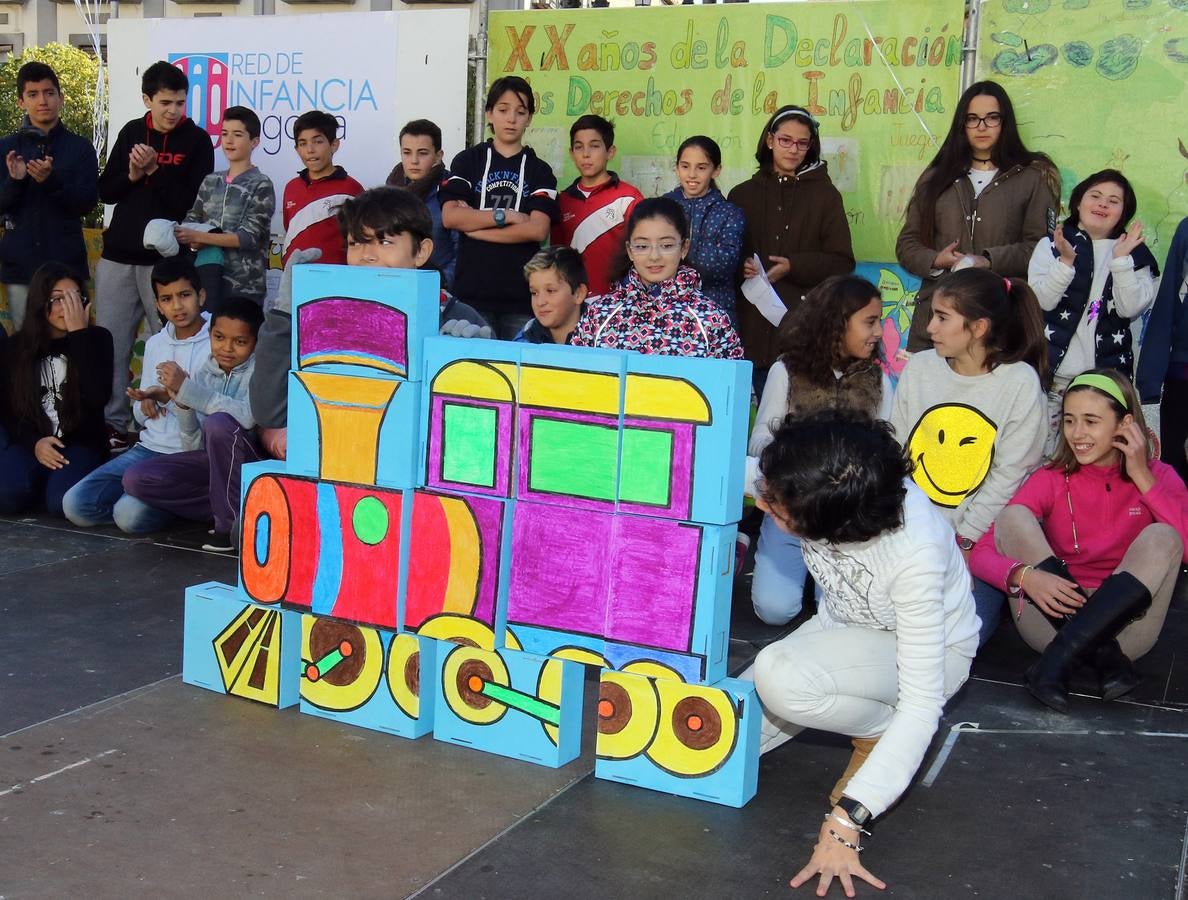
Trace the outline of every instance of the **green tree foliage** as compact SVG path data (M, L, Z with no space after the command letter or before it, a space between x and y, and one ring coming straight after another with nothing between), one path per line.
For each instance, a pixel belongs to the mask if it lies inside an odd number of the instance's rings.
M93 107L99 62L97 58L77 48L55 42L27 48L21 54L9 56L0 66L0 135L11 133L17 129L23 113L17 105L16 83L18 70L25 62L38 61L48 64L57 74L65 101L62 112L62 122L70 130L91 140L93 130Z

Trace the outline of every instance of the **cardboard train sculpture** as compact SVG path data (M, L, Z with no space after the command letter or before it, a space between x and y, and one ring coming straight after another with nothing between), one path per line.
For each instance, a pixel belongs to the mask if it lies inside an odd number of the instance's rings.
M203 584L187 591L183 678L193 685L409 738L423 735L556 768L578 756L583 715L583 665L600 668L596 776L740 807L756 790L760 709L752 684L725 677L736 527L741 511L750 383L750 363L438 337L439 288L436 273L310 265L295 270L287 461L244 466L239 586Z

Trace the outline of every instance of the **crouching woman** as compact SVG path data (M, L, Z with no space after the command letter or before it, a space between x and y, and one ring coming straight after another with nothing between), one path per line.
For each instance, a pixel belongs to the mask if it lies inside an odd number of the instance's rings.
M947 521L910 479L911 464L886 424L852 411L829 410L801 418L788 417L762 455L759 505L787 532L800 537L806 564L819 588L819 613L788 637L761 650L754 667L754 682L765 709L764 750L771 749L804 726L851 736L855 752L831 794L811 859L790 882L795 888L819 874L819 896L837 876L850 897L854 875L882 889L884 885L860 863L859 853L875 819L897 801L919 767L939 723L944 703L966 681L977 645L979 624L972 598L970 576Z

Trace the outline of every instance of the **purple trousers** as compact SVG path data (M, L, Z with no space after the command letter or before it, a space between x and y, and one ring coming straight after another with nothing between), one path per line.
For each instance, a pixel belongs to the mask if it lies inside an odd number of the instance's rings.
M216 412L203 420L204 449L157 456L132 466L123 474L123 488L126 493L153 507L187 519L206 521L213 519L216 532L232 533L238 516L240 499L241 468L244 463L257 461L265 457L253 431L245 428L230 414Z

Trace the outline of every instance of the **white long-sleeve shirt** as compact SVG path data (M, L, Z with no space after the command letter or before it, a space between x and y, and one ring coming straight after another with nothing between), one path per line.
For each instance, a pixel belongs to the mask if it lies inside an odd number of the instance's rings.
M846 795L862 803L877 817L899 798L920 766L939 723L945 700L945 656L948 648L972 660L977 648L979 622L972 599L970 574L948 523L924 494L909 479L904 504L904 524L899 528L865 542L833 545L818 541L802 540L805 562L822 592L818 617L825 629L857 625L895 632L898 675L898 695L890 723L869 757L846 786Z
M1152 306L1157 288L1157 279L1148 267L1136 271L1132 256L1112 257L1116 239L1101 239L1092 241L1094 258L1093 275L1088 301L1065 355L1055 374L1057 378L1069 378L1095 367L1095 336L1096 320L1091 318L1094 300L1100 300L1107 277L1112 276L1114 310L1126 319L1135 319ZM1028 267L1028 283L1036 294L1042 309L1049 311L1057 307L1074 278L1075 270L1053 255L1053 244L1051 238L1044 238L1037 243Z

